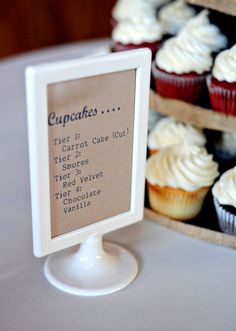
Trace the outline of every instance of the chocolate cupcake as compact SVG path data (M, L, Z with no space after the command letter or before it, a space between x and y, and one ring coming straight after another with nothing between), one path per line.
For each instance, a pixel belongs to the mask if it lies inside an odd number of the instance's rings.
M236 235L236 166L223 174L213 187L212 192L213 196L219 225L222 231L227 234Z

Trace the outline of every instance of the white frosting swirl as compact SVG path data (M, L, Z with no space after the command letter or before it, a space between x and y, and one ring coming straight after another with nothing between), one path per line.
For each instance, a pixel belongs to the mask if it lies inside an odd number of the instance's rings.
M184 38L196 43L198 43L201 48L199 48L199 52L202 49L205 54L204 48L207 48L210 53L218 51L226 47L227 43L227 38L220 32L219 28L215 25L210 23L208 16L209 12L208 10L203 10L197 15L189 20L180 31L180 34L183 41Z
M112 38L115 42L119 42L123 44L136 44L136 45L141 43L146 42L150 43L158 41L162 38L163 33L162 29L160 25L156 20L152 20L147 24L139 24L129 21L123 21L118 23L114 29L112 33Z
M188 21L180 31L177 37L169 39L159 51L156 56L156 62L158 66L168 72L173 72L179 74L194 72L201 74L210 70L212 63L211 53L225 47L227 43L227 38L221 34L218 27L210 23L207 10L204 10Z
M218 164L212 160L212 155L209 155L204 147L194 146L195 145L187 144L178 145L162 149L160 152L150 157L147 162L146 175L148 182L153 185L158 185L162 187L167 187L178 188L192 192L204 187L209 187L214 181L214 180L218 175Z
M216 144L216 148L219 150L224 151L228 153L232 156L236 156L236 135L235 133L227 132L223 132L221 136L221 138Z
M160 10L159 15L159 19L164 31L169 34L175 35L191 17L193 17L196 13L194 9L186 4L184 0L177 0L165 6Z
M225 50L218 54L215 60L215 61L212 72L213 77L220 81L226 81L230 83L235 82L236 82L236 45L234 45L231 49Z
M212 191L213 195L217 200L220 204L232 206L236 208L236 167L233 168L225 172L215 184L213 187Z
M143 0L118 0L112 11L112 16L117 22L125 20L132 20L142 22L148 20L149 15L151 17L155 16L155 12L152 5L148 3Z
M205 145L206 139L201 129L199 129L191 125L180 122L175 119L171 117L167 117L160 120L155 126L150 133L148 140L148 145L149 149L154 150L159 150L163 148L183 143L183 142L187 141L192 144L196 145L201 146Z
M168 39L161 48L156 55L156 63L158 67L168 72L173 72L177 74L182 74L191 72L195 72L199 74L202 74L209 71L212 65L212 58L209 52L206 49L205 52L198 52L199 45L196 43L192 43L186 39L182 40L180 36L179 36Z

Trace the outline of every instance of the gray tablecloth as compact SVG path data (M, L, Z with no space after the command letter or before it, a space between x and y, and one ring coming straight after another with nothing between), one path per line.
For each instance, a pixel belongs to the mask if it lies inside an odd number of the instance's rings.
M107 45L106 41L76 44L30 53L0 62L0 83L1 119L0 140L1 188L0 203L1 209L0 254L0 331L46 331L147 330L152 331L192 330L217 330L221 331L236 330L236 251L197 241L162 227L148 220L112 233L108 238L130 249L139 261L139 273L135 281L122 291L102 297L78 297L58 291L48 283L43 274L44 259L38 259L33 256L32 251L31 220L27 136L24 71L25 67L30 64L77 57L85 55Z

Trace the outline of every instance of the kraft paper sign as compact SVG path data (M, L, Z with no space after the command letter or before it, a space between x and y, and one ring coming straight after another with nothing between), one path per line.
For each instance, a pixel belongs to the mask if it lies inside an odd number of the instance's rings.
M81 243L94 234L102 235L139 221L143 218L148 107L151 59L151 53L147 48L133 51L114 53L101 56L76 59L28 67L26 71L27 104L31 194L34 254L39 257L47 255Z
M135 70L127 70L125 71L51 84L47 86L48 108L48 130L49 148L50 182L51 230L51 236L55 237L90 224L130 210L131 182L132 154L135 96Z

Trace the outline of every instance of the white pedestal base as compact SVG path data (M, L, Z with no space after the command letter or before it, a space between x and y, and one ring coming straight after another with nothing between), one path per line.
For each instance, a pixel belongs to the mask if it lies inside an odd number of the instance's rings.
M49 282L59 289L72 294L88 296L95 296L108 294L119 290L131 283L137 274L138 269L136 259L126 250L119 246L109 242L102 243L102 236L94 235L88 238L85 242L81 244L79 249L75 247L56 253L48 257L44 266L45 275Z

